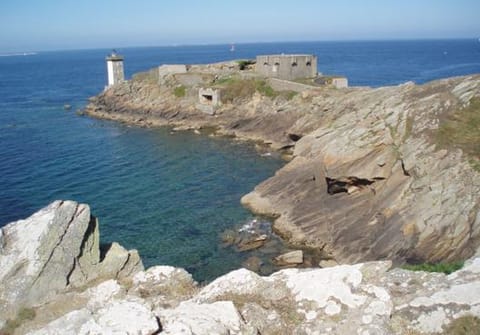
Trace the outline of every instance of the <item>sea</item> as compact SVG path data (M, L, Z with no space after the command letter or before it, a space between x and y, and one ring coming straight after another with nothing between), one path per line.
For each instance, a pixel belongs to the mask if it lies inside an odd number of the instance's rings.
M207 281L238 267L252 254L248 252L239 253L233 248L222 245L221 236L224 231L244 227L258 219L240 205L240 198L285 164L276 155L261 155L252 143L235 141L229 138L213 138L188 131L174 132L168 127L149 129L79 116L76 112L87 104L88 98L102 91L106 83L105 57L112 49L0 54L0 226L26 217L57 199L69 199L89 204L93 215L99 218L102 243L118 242L128 249L136 248L146 266L165 264L186 268L198 281ZM116 50L126 58L124 64L127 79L137 72L165 64L185 64L208 63L237 59L250 59L260 54L315 53L318 57L318 70L325 74L346 75L351 86L372 86L395 85L410 81L420 84L436 79L480 72L480 41L475 39L454 40L306 42L237 44L233 52L230 45L207 45L122 48Z

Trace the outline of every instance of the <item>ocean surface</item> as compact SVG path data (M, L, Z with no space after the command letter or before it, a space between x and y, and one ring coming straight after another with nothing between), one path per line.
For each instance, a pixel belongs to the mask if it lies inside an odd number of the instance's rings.
M32 54L0 55L0 225L26 217L56 199L70 199L90 204L93 214L99 218L102 242L117 241L127 248L138 248L145 265L168 264L187 268L199 280L207 280L238 267L250 255L222 247L219 236L226 229L237 228L254 219L253 215L241 207L239 199L257 184L272 175L283 164L280 158L259 156L252 144L221 138L212 138L188 132L171 132L169 128L147 129L78 116L75 111L85 106L87 99L101 91L106 83L105 57L111 50L42 52ZM330 42L237 44L233 53L228 45L180 46L117 49L125 58L126 77L164 63L207 63L240 58L253 58L258 54L285 53L314 53L318 55L320 71L326 74L340 74L348 76L351 85L372 86L394 85L409 81L421 83L440 78L480 72L480 42L476 40L437 40L431 41ZM72 105L70 110L63 109L65 104Z

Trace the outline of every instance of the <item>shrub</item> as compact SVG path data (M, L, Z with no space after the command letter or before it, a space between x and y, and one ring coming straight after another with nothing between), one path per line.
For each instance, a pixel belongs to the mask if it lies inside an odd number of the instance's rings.
M182 85L180 86L175 87L173 92L175 96L179 98L184 97L185 97L186 93L186 87Z
M240 71L241 70L245 70L249 65L255 64L255 61L253 60L238 60L237 62L239 66Z

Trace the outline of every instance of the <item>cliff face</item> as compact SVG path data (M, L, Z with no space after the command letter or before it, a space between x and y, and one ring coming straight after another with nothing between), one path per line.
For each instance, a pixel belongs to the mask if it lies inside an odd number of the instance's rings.
M479 94L479 77L444 80L418 87L413 85L349 92L329 103L325 96L313 98L312 104L318 104L329 114L331 110L339 111L331 122L323 123L295 144L294 159L274 176L260 185L251 193L243 198L243 203L256 211L278 215L274 228L294 243L323 249L340 262L351 262L386 258L395 260L448 261L464 258L472 254L478 245L480 224L479 203L480 179L461 150L453 148L443 149L438 146L437 130L441 119L468 104L472 97Z
M199 84L187 86L184 98L175 96L174 89L180 79L171 74L160 86L156 80L133 80L112 88L92 99L85 112L93 116L153 126L170 124L178 128L214 128L216 133L261 141L270 145L272 149L291 151L293 159L275 174L242 199L242 203L255 212L275 216L274 229L294 246L316 248L340 263L392 258L394 262L413 261L450 261L471 256L480 242L480 178L461 149L454 145L440 147L438 135L442 122L480 96L480 75L441 80L420 86L409 83L394 87L376 88L354 88L342 90L318 88L295 95L267 94L264 86L247 91L252 79L237 80L234 85L224 85L223 91L238 94L217 109L215 116L207 115L196 108L195 89ZM195 69L205 78L201 85L217 85L206 73L217 73L230 79L236 75L230 63Z
M284 269L265 278L245 269L236 270L217 279L206 286L200 287L185 270L167 266L155 266L143 271L135 250L128 252L119 246L113 247L99 261L98 228L96 219L90 216L88 205L67 201L57 201L28 218L10 224L0 229L0 295L1 299L0 334L56 334L205 334L337 334L457 334L476 334L480 326L480 258L472 258L459 270L449 275L393 269L389 260L319 269ZM74 276L78 269L82 276Z

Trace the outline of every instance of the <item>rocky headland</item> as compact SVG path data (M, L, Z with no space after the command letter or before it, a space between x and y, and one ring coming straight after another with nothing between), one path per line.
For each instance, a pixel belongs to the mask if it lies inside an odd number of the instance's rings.
M193 129L197 132L253 140L272 150L280 151L289 162L272 177L259 185L242 199L242 203L256 213L275 217L273 230L293 247L320 251L323 258L342 264L387 259L397 264L408 262L451 262L471 257L480 244L480 228L479 121L480 75L444 79L421 85L407 83L398 86L375 88L362 87L337 89L329 86L316 86L313 81L282 84L257 75L250 64L240 67L236 61L216 64L190 66L180 73L166 66L133 76L132 80L113 86L91 100L84 113L91 116L147 126L171 125L175 129ZM205 113L199 94L200 87L221 91L221 98L213 113Z
M193 334L201 335L220 334L410 334L477 334L480 327L480 258L472 258L459 270L448 275L441 273L415 272L392 267L392 261L380 261L313 269L284 269L265 278L245 269L233 271L204 286L198 285L185 270L168 266L155 266L145 270L136 252L126 250L117 244L99 246L98 220L91 216L88 205L68 201L57 201L28 218L4 226L0 231L0 333L5 334Z

